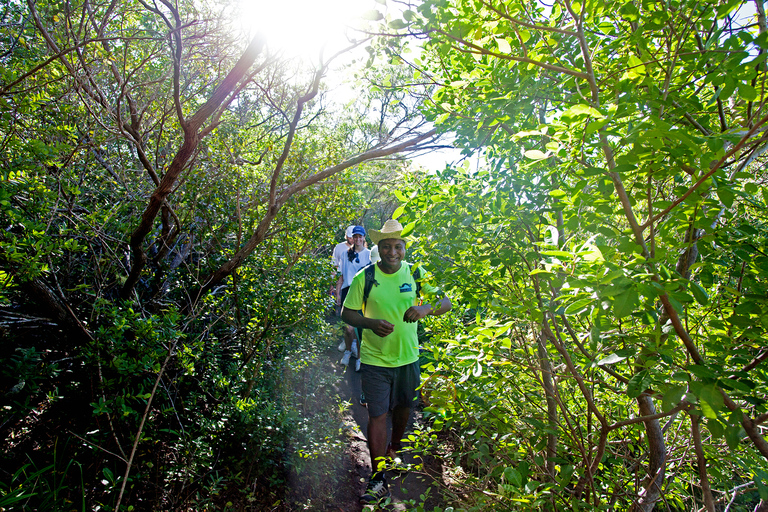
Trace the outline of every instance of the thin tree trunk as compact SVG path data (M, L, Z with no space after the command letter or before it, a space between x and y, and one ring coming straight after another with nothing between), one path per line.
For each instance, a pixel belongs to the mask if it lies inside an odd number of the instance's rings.
M692 424L691 429L697 461L698 471L700 479L702 492L707 512L715 512L715 506L713 498L706 468L707 464L706 458L702 446L700 430L700 416L694 414L690 415Z
M558 425L557 404L555 396L555 390L552 375L552 366L546 348L546 339L543 334L538 336L537 345L539 363L543 387L545 392L547 407L547 420L550 431L547 436L547 451L546 470L549 477L549 481L553 481L555 476L555 458L557 454L557 437L555 433Z
M647 512L651 512L661 497L663 481L665 477L666 451L663 433L658 419L644 421L648 442L649 456L648 475L644 482L643 489L638 492L638 499L632 509ZM641 416L649 416L657 413L651 397L642 395L637 399Z

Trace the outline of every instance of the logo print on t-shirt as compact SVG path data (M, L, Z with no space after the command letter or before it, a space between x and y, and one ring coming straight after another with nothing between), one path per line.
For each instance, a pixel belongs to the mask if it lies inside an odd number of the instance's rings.
M400 293L404 293L411 292L412 290L412 285L409 283L405 283L401 285L399 289L400 291Z

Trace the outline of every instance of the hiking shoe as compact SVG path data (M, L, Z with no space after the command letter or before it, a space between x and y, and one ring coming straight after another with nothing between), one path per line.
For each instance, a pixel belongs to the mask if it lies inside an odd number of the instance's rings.
M351 355L351 351L347 350L345 350L341 360L339 364L346 366L350 363L349 362Z
M338 351L343 352L344 352L346 348L344 340L342 340L338 346Z
M361 392L359 400L360 405L363 406L367 406L367 402L365 396L363 392Z
M351 350L352 354L354 357L359 359L359 355L358 344L357 340L353 340L352 344L351 345Z
M365 493L360 498L360 504L376 504L383 500L392 497L385 479L378 480L369 480Z
M358 372L360 371L361 367L361 362L359 358L357 358L355 364L355 371Z

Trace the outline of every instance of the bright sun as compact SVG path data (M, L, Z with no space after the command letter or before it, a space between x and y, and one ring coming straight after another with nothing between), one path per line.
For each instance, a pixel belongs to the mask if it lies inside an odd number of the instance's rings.
M268 45L274 49L280 49L290 54L307 56L316 55L322 45L329 45L331 50L344 44L345 32L349 32L349 26L354 25L364 11L371 8L371 2L364 0L241 0L241 7L243 14L242 24L252 32L261 31L266 37Z

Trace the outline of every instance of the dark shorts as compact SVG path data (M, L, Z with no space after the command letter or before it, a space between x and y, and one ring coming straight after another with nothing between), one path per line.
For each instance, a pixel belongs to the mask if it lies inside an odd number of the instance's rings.
M419 361L410 364L393 368L383 367L364 364L361 365L361 377L362 389L367 405L370 417L376 417L386 413L398 406L415 407L418 396L417 389L420 385L420 370Z

